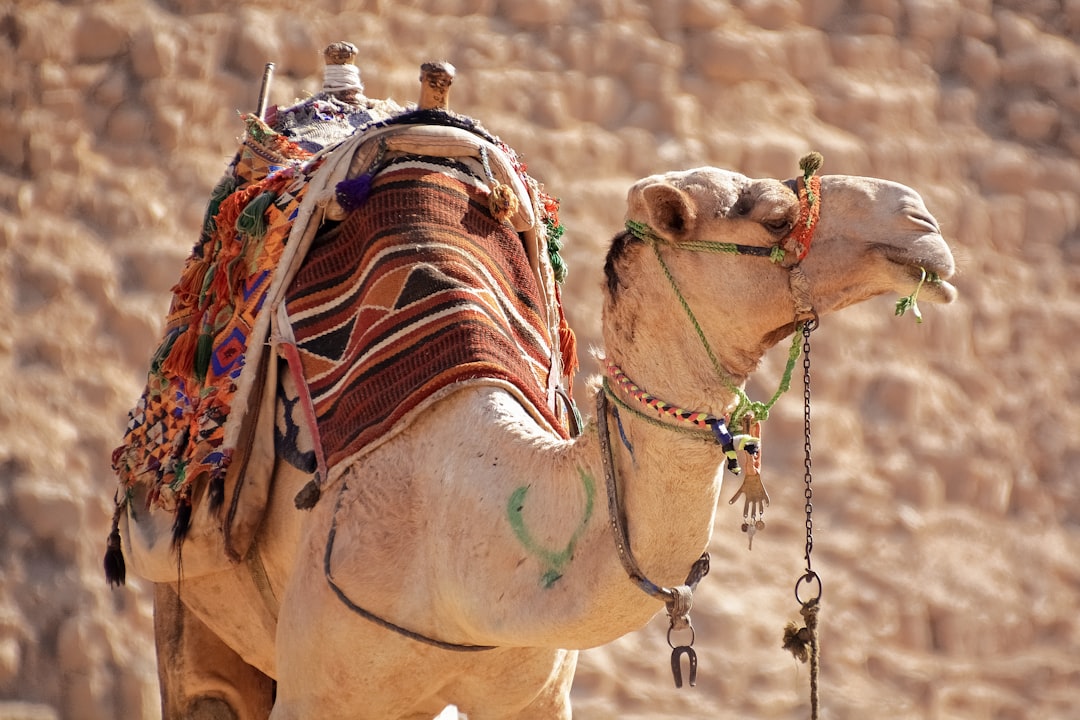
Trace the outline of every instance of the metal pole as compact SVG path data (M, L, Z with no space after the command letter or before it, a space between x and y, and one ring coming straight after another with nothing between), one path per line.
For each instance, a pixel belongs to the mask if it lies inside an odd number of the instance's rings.
M264 118L267 106L269 93L269 89L273 74L274 68L274 63L270 62L265 65L257 106L256 113L260 119Z

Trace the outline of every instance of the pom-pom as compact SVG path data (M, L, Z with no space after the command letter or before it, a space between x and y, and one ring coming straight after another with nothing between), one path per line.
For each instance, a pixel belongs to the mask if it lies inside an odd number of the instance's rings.
M503 183L495 182L491 190L489 198L489 207L494 218L499 221L505 221L518 210L518 199L511 187Z
M294 499L294 503L297 509L304 510L309 510L315 506L321 496L321 492L318 485L314 480L310 480L298 493Z
M799 168L803 171L804 177L808 179L817 172L819 171L823 164L823 155L819 152L814 151L801 158L799 162Z
M365 173L353 178L347 179L337 184L335 190L335 197L339 205L347 212L351 212L363 206L370 194L373 179L370 174Z

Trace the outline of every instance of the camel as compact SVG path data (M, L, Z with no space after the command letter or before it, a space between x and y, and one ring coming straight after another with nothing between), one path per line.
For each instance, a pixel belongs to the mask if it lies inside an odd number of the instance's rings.
M767 351L806 323L883 293L907 294L926 276L919 299L946 304L955 298L953 258L935 220L916 191L888 180L840 175L815 177L809 202L805 180L753 179L729 170L703 167L645 177L627 191L626 229L615 234L603 266L603 385L596 379L597 414L575 437L560 437L502 386L471 385L447 394L393 437L345 467L310 510L298 510L293 500L312 475L278 459L263 522L247 558L232 569L155 585L155 615L164 717L293 720L312 718L431 719L451 703L470 718L570 718L570 693L578 651L608 643L645 625L666 603L647 588L682 588L709 544L722 481L733 455L714 432L689 428L673 414L653 412L660 401L688 416L735 419L745 383ZM614 376L631 379L639 394L627 393ZM623 561L629 556L641 575L632 580Z

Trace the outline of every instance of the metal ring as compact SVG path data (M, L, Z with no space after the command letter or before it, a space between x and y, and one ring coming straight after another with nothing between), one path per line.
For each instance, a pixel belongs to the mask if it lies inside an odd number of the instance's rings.
M692 625L688 623L686 628L690 631L691 635L689 643L685 646L693 646L694 642L696 638L696 634ZM672 632L676 629L673 627L669 627L667 634L667 642L672 649L676 648L671 639Z
M811 601L810 599L804 601L800 596L800 588L804 583L808 583L817 582L817 595L811 600L820 600L823 592L823 588L821 580L817 573L811 570L799 578L795 587L795 596L800 605L804 605Z

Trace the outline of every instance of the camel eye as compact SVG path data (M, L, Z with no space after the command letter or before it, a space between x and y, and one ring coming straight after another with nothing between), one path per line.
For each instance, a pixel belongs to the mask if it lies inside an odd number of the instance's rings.
M775 218L764 220L762 223L764 227L772 233L777 234L782 234L788 232L791 226L791 221L787 218Z

